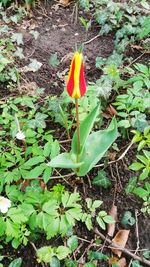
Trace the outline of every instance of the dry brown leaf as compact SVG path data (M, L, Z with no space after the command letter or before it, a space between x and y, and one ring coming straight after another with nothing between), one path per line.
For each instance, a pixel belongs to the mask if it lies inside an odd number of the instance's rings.
M117 264L118 267L125 267L126 265L126 259L125 258L121 258L120 260L116 257L111 257L111 259L110 257L108 261L110 265L115 264Z
M117 263L118 267L125 267L126 265L126 259L125 258L121 258Z
M130 230L119 230L115 236L112 240L112 245L114 242L114 244L119 246L123 248L124 248L128 239L129 234ZM113 248L112 250L114 254L115 254L119 257L121 256L122 252L122 251L116 248Z
M71 0L60 0L59 3L60 4L64 6L68 6L68 5L70 1Z
M113 204L109 212L109 215L112 216L112 217L115 221L115 223L108 224L107 229L107 234L111 237L113 237L115 230L115 226L117 219L117 206L116 206Z
M107 108L108 109L106 109L108 113L112 116L117 115L117 112L115 108L110 104Z

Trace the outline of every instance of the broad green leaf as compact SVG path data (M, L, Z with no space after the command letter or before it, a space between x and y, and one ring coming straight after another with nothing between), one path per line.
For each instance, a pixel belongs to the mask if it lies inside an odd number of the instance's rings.
M134 177L130 178L128 183L125 188L126 195L127 194L128 194L132 192L133 192L134 189L137 183L137 177Z
M90 262L85 264L84 263L83 267L96 267L96 265L94 263Z
M148 177L150 170L149 170L145 168L144 168L142 172L139 177L139 180L145 180L147 177L148 179Z
M78 239L76 235L72 235L67 241L67 246L72 250L70 251L74 251L78 246Z
M5 232L6 226L5 222L3 218L0 218L0 236L3 236Z
M148 192L150 193L150 183L149 182L145 182L145 186Z
M106 226L103 220L99 215L98 217L97 215L96 220L100 227L101 228L104 230L106 230Z
M59 246L56 251L56 254L59 260L65 259L71 252L71 250L67 247L63 246Z
M109 258L109 257L101 252L95 251L90 251L89 250L88 259L92 261L93 260L100 260L98 259L104 260L108 260Z
M22 263L22 258L18 258L14 260L9 264L9 267L20 267Z
M80 167L78 172L76 173L80 176L83 176L87 174L98 162L104 155L112 144L116 139L118 135L117 127L117 123L115 118L113 118L108 128L108 129L95 132L90 135L89 136L85 144L85 148L80 158L81 162L83 161L84 162Z
M16 207L16 208L14 207L12 208L10 208L7 213L7 216L10 217L13 222L19 224L27 222L28 218L24 215L22 210L20 209L22 208Z
M56 200L54 199L49 200L48 202L44 203L43 208L42 206L42 210L46 212L52 216L58 216L58 211L57 213L58 205L58 204Z
M39 163L44 162L45 158L46 157L41 156L37 156L32 158L27 161L26 161L25 165L29 166L33 166L38 164Z
M140 187L138 187L134 189L133 192L135 194L142 198L150 194L149 193L149 192L142 188Z
M47 167L44 171L43 175L43 179L46 184L50 179L52 171L53 170L49 167Z
M103 217L104 222L109 223L107 224L115 223L115 220L111 217L113 216L107 215Z
M78 267L78 264L74 261L70 259L65 259L65 267Z
M74 158L70 153L63 153L59 155L52 159L48 164L48 166L56 168L56 167L61 168L68 168L75 169L80 167L83 163L84 162L76 163L76 158L74 154Z
M81 154L84 148L84 146L89 135L93 127L94 123L99 111L99 104L97 107L92 110L81 124L80 127L80 154ZM75 131L72 141L71 147L72 149L72 153L76 154L77 152L77 131Z
M51 148L52 144L51 142L47 142L44 146L44 150L43 154L46 158L47 157L49 156L51 152Z
M137 162L133 163L129 166L129 170L130 169L134 171L137 171L143 168L145 166L141 163Z
M55 256L54 250L55 249L50 246L44 246L37 250L37 256L38 262L40 262L44 261L45 263L49 263L52 257Z
M37 178L42 174L44 169L46 168L44 167L40 165L41 166L37 166L34 168L29 172L27 174L26 178L28 179L32 179Z

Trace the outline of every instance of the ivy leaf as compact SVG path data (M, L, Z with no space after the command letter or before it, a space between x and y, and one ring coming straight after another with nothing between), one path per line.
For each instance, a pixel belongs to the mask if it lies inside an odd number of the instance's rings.
M138 260L133 260L132 263L132 267L143 267L143 264L142 266Z
M97 266L93 263L90 262L85 264L84 263L83 267L95 267Z
M56 67L59 65L59 61L57 56L57 52L53 54L52 54L49 60L49 65L55 68Z
M19 45L23 45L23 34L21 33L12 33L12 34L11 38L12 42L16 42L18 46Z
M102 187L106 189L111 186L111 182L106 175L106 172L102 170L103 171L99 171L97 176L93 179L92 184L97 186Z
M89 250L88 259L92 261L93 260L99 260L99 259L103 260L107 260L110 258L108 256L100 252L96 251L90 251Z
M78 264L74 261L70 259L65 259L65 266L68 267L78 267Z
M126 213L125 211L121 221L122 224L127 225L127 224L132 226L133 225L135 224L135 218L133 217L131 212L130 211L126 211Z
M67 241L67 246L72 250L70 251L74 251L78 246L78 239L76 235L74 235L70 237Z
M17 50L15 51L14 56L19 57L21 59L25 58L24 57L23 52L23 48L17 47Z
M30 63L27 67L28 71L36 72L37 71L41 68L42 65L43 64L35 59L30 59L31 62Z
M54 256L50 259L50 267L60 267L60 262L58 258Z

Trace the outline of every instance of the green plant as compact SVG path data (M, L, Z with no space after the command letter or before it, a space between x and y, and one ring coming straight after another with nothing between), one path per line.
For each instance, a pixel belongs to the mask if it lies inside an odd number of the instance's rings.
M71 152L69 153L64 153L59 155L52 160L51 161L48 165L51 167L68 168L72 168L79 176L83 176L84 175L91 170L94 166L101 158L108 149L109 147L117 137L116 119L113 119L108 129L102 131L98 131L89 135L90 132L93 126L95 120L98 114L99 105L96 108L92 110L83 122L81 123L80 128L80 134L81 142L80 153L79 158L80 156L80 162L76 163L77 145L77 132L75 132L73 137L72 139L71 148ZM103 146L97 146L98 143L99 145L102 139L107 141L104 143L103 141ZM91 147L93 151L93 153L91 153L91 152Z
M134 134L133 139L132 139L134 143L139 143L138 146L137 150L139 151L144 148L147 147L145 148L150 148L150 126L146 127L142 133L138 131L135 130L131 132L135 133Z
M149 85L148 79L149 81L149 69L144 65L140 64L136 64L135 67L139 71L137 72L141 71L137 75L134 73L133 77L128 80L127 81L124 85L126 87L133 86L130 88L126 90L128 91L124 94L118 95L114 104L117 108L117 112L118 116L122 118L118 123L118 126L126 129L130 127L136 128L138 131L142 132L148 125L145 113L146 110L148 115L149 111L149 102L150 98Z
M86 20L85 18L81 16L80 18L79 18L81 22L85 29L86 32L86 34L91 26L91 21Z
M106 189L110 187L111 186L111 182L107 176L106 172L103 170L101 171L99 171L97 176L93 178L95 179L92 180L92 184L97 186L102 187Z
M58 262L56 263L59 264L59 260L62 260L66 258L71 252L71 251L68 247L64 246L53 247L49 246L45 246L37 250L37 261L40 262L50 263L50 266L53 266L54 262ZM61 265L56 265L59 266Z
M149 177L150 169L150 152L146 150L143 150L143 155L138 155L136 156L137 158L140 162L136 162L131 164L129 167L131 170L137 171L142 170L142 172L139 177L139 181L144 180Z
M86 199L87 208L87 212L85 212L83 213L81 219L83 223L84 221L87 227L89 231L90 230L93 228L92 219L92 218L96 216L96 220L99 226L104 230L106 229L106 223L113 223L114 221L112 217L110 216L104 211L103 210L101 211L96 215L96 209L100 207L102 203L102 201L98 200L93 201L89 198Z

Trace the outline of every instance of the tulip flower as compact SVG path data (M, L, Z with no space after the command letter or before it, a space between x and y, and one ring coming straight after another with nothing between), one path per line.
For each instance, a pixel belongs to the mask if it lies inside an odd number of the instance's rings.
M84 72L83 55L77 51L74 55L72 59L72 60L68 77L67 86L67 91L69 95L73 98L75 98L76 117L77 136L77 160L75 161L79 162L80 146L80 130L79 117L78 102L78 98L82 97L85 94L86 90L86 85L84 76Z
M68 77L67 86L67 91L69 95L73 98L77 99L81 97L85 94L86 90L86 85L84 75L84 71L83 56L81 52L80 54L77 50L74 55L72 59L72 60Z

